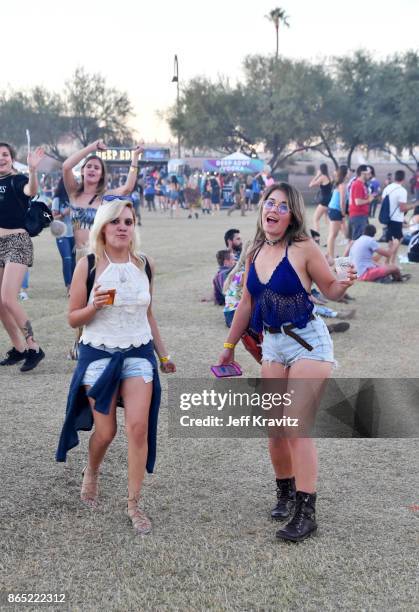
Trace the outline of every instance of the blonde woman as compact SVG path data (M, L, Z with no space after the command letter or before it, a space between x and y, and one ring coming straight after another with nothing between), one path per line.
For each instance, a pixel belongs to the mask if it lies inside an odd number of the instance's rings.
M325 296L332 300L338 300L353 283L356 277L354 267L349 271L347 281L337 281L319 247L308 237L305 227L304 201L300 192L287 183L274 183L263 192L259 207L256 234L247 258L242 297L237 309L219 361L220 366L234 362L234 348L251 320L251 328L257 332L263 332L261 378L292 389L297 379L311 379L310 384L299 386L291 407L287 408L287 416L296 417L303 426L312 423L325 380L330 376L334 362L333 345L325 323L313 314L314 306L310 298L311 286L314 281ZM281 437L270 437L269 449L277 486L277 502L271 513L272 519L290 521L276 533L277 538L298 542L311 535L317 528L315 516L317 469L317 455L314 441L309 437L298 437L298 430L286 433L281 430Z
M66 416L56 456L58 461L65 461L67 451L78 444L77 430L90 430L94 423L94 431L90 438L88 463L83 472L81 499L85 504L95 507L98 501L98 478L101 464L117 429L116 409L119 397L122 397L125 412L125 427L128 440L128 515L137 534L145 534L151 532L151 521L137 506L145 469L152 473L155 460L157 420L160 400L160 386L154 350L160 358L160 369L166 373L176 372L175 365L168 354L160 334L151 306L154 270L152 261L139 254L135 213L131 200L116 196L105 196L104 201L97 211L90 235L90 248L93 255L82 258L76 266L70 292L68 321L73 328L83 327L79 352L79 361L72 380L68 398Z

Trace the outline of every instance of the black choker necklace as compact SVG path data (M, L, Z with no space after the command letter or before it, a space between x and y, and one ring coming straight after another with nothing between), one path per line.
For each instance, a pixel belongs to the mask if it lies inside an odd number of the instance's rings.
M264 242L270 246L274 246L279 243L283 240L283 238L279 238L275 240L270 240L267 238L265 238Z

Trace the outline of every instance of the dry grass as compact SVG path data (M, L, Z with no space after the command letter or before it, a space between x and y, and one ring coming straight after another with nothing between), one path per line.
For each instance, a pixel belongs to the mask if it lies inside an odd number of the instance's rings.
M415 609L418 532L418 514L407 508L417 501L417 440L320 440L319 535L296 547L274 541L275 526L267 518L273 499L274 483L264 440L174 440L167 436L167 403L164 395L160 417L157 473L145 480L144 503L155 524L153 536L136 540L123 513L126 485L126 443L120 414L120 429L103 466L101 508L95 513L82 508L78 498L88 436L83 434L81 447L71 452L66 465L53 462L73 364L64 358L73 336L65 321L66 306L58 253L48 232L36 240L36 265L31 280L30 301L25 303L47 358L34 372L24 375L15 368L1 369L1 522L0 590L69 592L70 609L143 610L298 610L411 610ZM225 333L221 309L199 300L208 293L215 266L214 252L223 247L222 236L227 227L239 227L244 237L252 237L255 216L226 218L225 213L216 218L171 220L144 212L143 246L157 264L155 308L163 335L177 363L179 377L206 377L220 350ZM335 337L335 350L341 367L338 376L417 376L417 305L419 267L409 266L415 277L405 285L360 284L351 290L359 313L348 333ZM248 376L258 375L256 364L242 351L238 357ZM0 346L6 350L9 342L0 330Z

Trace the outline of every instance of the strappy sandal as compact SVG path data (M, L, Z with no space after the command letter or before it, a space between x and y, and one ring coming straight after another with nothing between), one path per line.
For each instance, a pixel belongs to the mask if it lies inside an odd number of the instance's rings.
M128 498L128 504L127 513L130 520L135 531L139 535L146 535L151 533L152 529L151 521L142 510L138 508L138 499L134 497L135 498Z
M92 508L96 508L98 504L98 481L99 471L94 472L89 470L87 465L82 472L83 479L80 496L82 502L87 506Z

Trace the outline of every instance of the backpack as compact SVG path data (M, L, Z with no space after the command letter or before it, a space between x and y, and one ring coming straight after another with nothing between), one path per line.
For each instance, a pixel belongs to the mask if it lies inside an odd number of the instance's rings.
M52 213L46 204L42 201L34 198L35 199L29 199L29 204L27 208L25 202L25 217L24 228L28 232L29 236L34 237L40 234L42 230L50 226L51 222L53 221L53 217ZM13 176L11 182L12 189L16 198L19 203L23 204L23 203L19 196L14 183Z
M90 294L93 288L95 276L95 256L92 252L87 255L88 271L86 280L87 300L89 300ZM147 275L149 281L151 284L152 277L152 273L150 265L148 260L145 256L145 271Z
M419 263L419 231L412 236L412 237L409 243L409 245L407 255L409 261L412 262Z
M390 216L390 200L389 195L400 187L397 187L387 194L382 201L380 210L378 218L380 223L387 226L391 219L399 207L398 205Z

